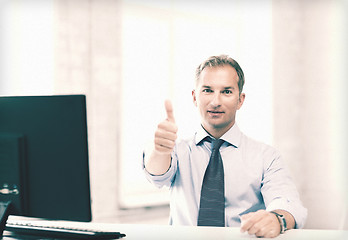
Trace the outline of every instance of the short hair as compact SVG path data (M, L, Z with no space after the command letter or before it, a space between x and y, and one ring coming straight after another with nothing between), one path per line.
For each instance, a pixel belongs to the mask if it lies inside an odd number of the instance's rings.
M239 93L241 93L242 92L245 80L244 78L244 74L239 64L232 58L227 55L220 55L218 56L212 56L207 59L198 66L196 70L196 85L198 84L201 73L206 67L217 67L222 66L229 65L235 69L237 73L238 77L238 83Z

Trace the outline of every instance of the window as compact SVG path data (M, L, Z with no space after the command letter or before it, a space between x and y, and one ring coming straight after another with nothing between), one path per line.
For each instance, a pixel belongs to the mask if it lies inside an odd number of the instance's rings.
M192 103L191 91L194 85L194 77L195 69L201 61L209 56L219 54L229 54L239 62L245 73L246 79L245 91L247 96L244 106L238 116L238 124L244 132L255 138L270 142L272 136L271 115L271 4L267 2L250 6L250 3L225 2L219 5L213 2L204 1L199 4L192 1L153 1L144 3L130 0L123 3L123 31L122 35L123 47L123 64L122 103L121 150L121 206L130 207L168 203L168 189L158 190L145 180L140 164L144 147L151 141L158 123L165 118L164 101L167 97L173 101L175 118L179 128L179 137L191 136L200 120Z
M120 197L121 207L137 207L168 203L168 189L158 190L145 180L141 167L141 160L144 147L152 140L155 128L160 121L165 118L164 101L167 97L173 102L176 121L179 127L179 137L191 136L200 119L193 104L191 94L194 84L194 72L198 64L208 56L219 54L229 54L239 62L246 74L246 100L237 117L238 125L249 136L268 142L272 141L272 131L271 54L271 1L256 2L252 1L208 1L162 0L144 1L140 0L122 0L122 84L114 87L120 95L121 102L119 112L123 122L118 127L121 132L121 140L116 149L121 149L120 159L108 159L102 162L103 167L109 168L110 161L121 161L119 169L113 169L104 177L93 175L95 212L101 215L109 213L108 209L104 210L105 201L104 192L113 198ZM86 52L80 54L67 47L56 49L55 41L71 42L72 46L89 43L85 37L94 35L93 27L97 28L107 23L95 19L93 14L100 14L96 9L90 10L98 4L80 6L48 1L38 4L33 4L26 1L4 1L0 9L0 31L1 35L0 44L1 51L0 60L0 93L4 95L50 94L61 93L82 93L92 97L91 91L95 89L98 79L90 76L94 68L83 64L98 61L82 61L88 56L92 58L99 45L86 46ZM79 18L75 13L76 8L82 15L87 22L81 30L83 34L76 37L76 23L74 17ZM104 182L121 175L119 195L113 185L102 189ZM71 69L75 60L80 64L83 75L63 75ZM63 19L63 27L71 26L65 36L61 34L57 37L57 23ZM66 66L60 66L53 54L60 54L57 59L63 59ZM58 92L54 81L59 81L59 85L65 85ZM97 141L89 141L97 151L104 151L98 146L92 144ZM101 130L96 127L90 131L90 136ZM93 164L102 161L90 155ZM57 13L68 12L69 19ZM98 107L103 104L99 102L92 107ZM74 82L78 83L76 87L70 85ZM93 20L95 25L87 25ZM93 108L89 113L96 114ZM113 74L105 76L113 78Z

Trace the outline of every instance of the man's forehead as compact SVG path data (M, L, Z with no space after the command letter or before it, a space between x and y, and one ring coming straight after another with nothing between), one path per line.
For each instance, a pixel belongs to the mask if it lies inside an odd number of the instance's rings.
M228 65L223 65L225 66L206 67L201 73L199 80L200 85L206 85L206 83L211 82L215 82L220 79L227 80L231 80L229 85L234 86L236 82L237 84L238 82L238 75L235 69L232 67Z

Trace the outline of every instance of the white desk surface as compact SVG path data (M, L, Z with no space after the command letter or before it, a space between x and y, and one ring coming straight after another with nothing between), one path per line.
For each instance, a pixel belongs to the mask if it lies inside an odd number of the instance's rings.
M126 234L126 237L121 239L128 240L204 240L236 240L255 239L256 237L240 232L239 228L204 227L184 226L154 225L124 224L96 223L67 222L63 221L54 221L47 223L47 221L42 221L43 225L67 226L72 227L87 228L99 230L117 231ZM274 239L285 240L293 239L300 240L348 240L348 231L338 230L327 230L296 229L287 231Z
M125 240L197 240L235 240L256 239L257 237L240 232L239 228L200 227L180 226L150 225L114 225L116 224L107 226L114 230L127 234ZM348 240L348 231L326 230L293 229L295 230L290 230L279 236L275 239L279 239L287 240L291 239L302 240Z

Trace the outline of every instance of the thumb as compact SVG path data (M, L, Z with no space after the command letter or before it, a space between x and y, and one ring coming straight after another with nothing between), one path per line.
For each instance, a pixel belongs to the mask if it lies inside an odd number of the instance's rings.
M166 100L165 103L165 107L167 115L167 120L171 122L175 122L175 120L173 112L173 108L172 104L170 100Z

